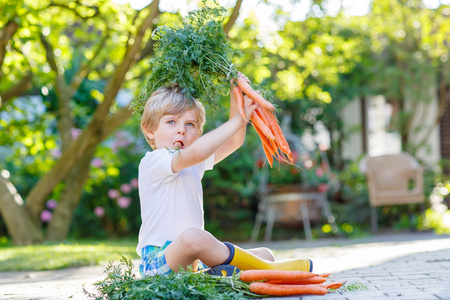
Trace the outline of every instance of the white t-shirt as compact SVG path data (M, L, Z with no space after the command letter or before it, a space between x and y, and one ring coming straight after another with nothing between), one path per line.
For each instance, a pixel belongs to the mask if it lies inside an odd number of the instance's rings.
M139 255L141 255L141 249L148 245L158 246L160 247L167 241L172 241L181 233L185 230L191 228L204 229L203 206L203 194L201 180L205 170L211 170L214 165L214 154L205 161L201 163L182 170L176 173L172 172L171 164L172 158L175 152L164 149L159 149L147 153L140 162L138 179L139 183L139 191L142 223L139 234L139 241L136 250Z

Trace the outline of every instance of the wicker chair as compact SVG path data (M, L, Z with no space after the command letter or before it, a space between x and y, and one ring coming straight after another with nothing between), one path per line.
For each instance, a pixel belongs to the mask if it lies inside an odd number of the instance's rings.
M371 226L373 235L377 233L377 220L376 207L387 205L395 205L415 203L424 203L425 198L423 184L423 169L414 157L407 153L399 153L401 154L384 155L371 157L367 156L361 161L360 166L361 172L366 173L367 177L371 210Z

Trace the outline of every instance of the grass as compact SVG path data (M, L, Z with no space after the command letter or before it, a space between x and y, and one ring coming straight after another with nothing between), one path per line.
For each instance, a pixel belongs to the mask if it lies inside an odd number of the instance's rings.
M360 283L354 283L352 284L346 285L345 284L343 288L338 290L338 291L343 292L362 291L368 290L368 289L364 284Z
M26 270L35 271L60 269L65 268L86 266L99 265L113 260L118 261L123 256L129 259L138 259L139 257L135 250L136 244L136 240L109 240L107 241L70 241L62 243L43 244L39 245L21 246L4 246L0 247L0 271L19 271Z

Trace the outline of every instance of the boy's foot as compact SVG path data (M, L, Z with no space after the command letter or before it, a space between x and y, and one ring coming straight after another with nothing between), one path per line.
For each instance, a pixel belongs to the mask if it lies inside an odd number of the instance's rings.
M233 275L239 273L240 270L236 267L232 265L218 265L216 266L211 268L205 271L205 273L207 273L211 275L222 276L224 277Z

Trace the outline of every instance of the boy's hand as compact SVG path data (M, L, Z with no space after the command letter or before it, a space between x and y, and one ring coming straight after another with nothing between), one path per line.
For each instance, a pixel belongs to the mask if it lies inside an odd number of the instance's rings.
M244 108L245 120L243 120L247 123L251 118L256 109L259 104L255 103L255 101L246 95L244 95Z
M238 72L238 77L244 78L246 82L247 81L250 85L251 83L251 82L248 77L243 74L244 73Z
M240 115L245 123L246 124L250 119L256 107L251 106L255 104L252 99L245 95L243 95L242 103L240 104L233 90L237 88L242 95L242 91L237 87L232 87L232 91L230 93L230 119L237 116L236 114ZM247 83L251 84L251 81L245 75L238 71L239 78L244 78ZM235 84L233 79L230 84Z
M258 104L254 102L251 98L244 94L244 105L245 121L248 122L251 118L252 115L256 108ZM238 76L241 78L244 78L247 83L251 84L251 82L247 76L240 72L238 72ZM259 93L259 91L255 91L258 93Z

